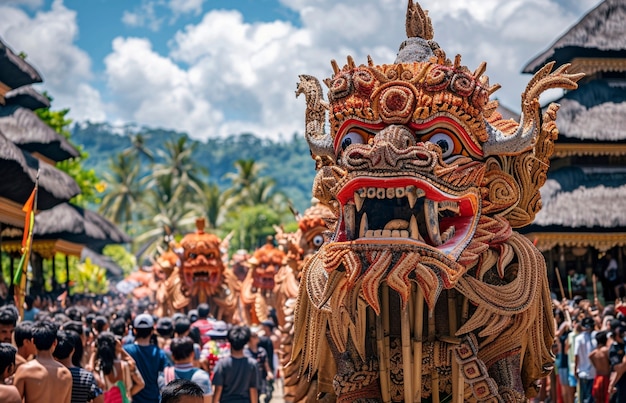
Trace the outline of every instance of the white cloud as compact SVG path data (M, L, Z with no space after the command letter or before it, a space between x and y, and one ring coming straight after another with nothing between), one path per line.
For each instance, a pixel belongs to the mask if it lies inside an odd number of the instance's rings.
M0 5L5 6L25 6L32 9L35 9L39 7L43 4L43 0L0 0Z
M78 32L75 12L66 8L61 0L55 0L48 12L38 11L32 19L25 13L15 8L0 6L0 35L16 53L24 52L27 56L26 60L38 70L44 79L44 83L36 89L41 91L46 90L54 99L53 108L59 109L69 107L73 118L104 118L103 106L99 99L99 95L88 83L92 79L91 61L86 52L74 45Z
M202 7L205 0L170 0L169 7L175 15L190 14L199 15L202 11Z
M133 11L124 10L121 21L126 25L132 27L145 27L153 31L159 31L164 21L164 18L159 16L157 10L162 4L162 0L156 1L152 1L142 0L140 6L136 7Z
M147 39L118 37L105 61L106 67L107 99L102 99L89 85L89 60L85 53L73 45L76 35L76 16L57 0L49 13L38 13L34 20L12 9L0 10L0 35L21 28L9 42L29 54L29 59L45 69L44 78L59 91L66 86L67 102L74 102L77 116L104 116L102 104L106 104L107 118L115 122L130 122L185 131L197 139L246 131L265 136L289 135L304 128L304 100L293 97L299 74L311 74L322 80L331 74L330 60L335 58L341 66L351 54L357 63L365 63L368 54L379 64L393 62L399 45L405 39L404 26L406 0L281 0L282 4L300 16L301 27L282 21L251 23L245 20L239 11L214 10L205 14L200 22L183 27L169 40L170 54L158 54ZM488 61L487 73L493 83L500 83L504 87L495 94L505 106L519 110L520 95L531 76L519 74L524 64L544 50L595 4L596 0L471 0L461 2L450 0L424 0L420 3L431 12L436 39L451 59L460 52L464 63L473 70L483 61ZM125 22L130 25L160 27L165 6L173 16L198 13L203 7L204 0L142 0L138 8L124 14ZM55 34L56 44L42 35L40 26ZM81 106L79 95L89 100L89 108Z

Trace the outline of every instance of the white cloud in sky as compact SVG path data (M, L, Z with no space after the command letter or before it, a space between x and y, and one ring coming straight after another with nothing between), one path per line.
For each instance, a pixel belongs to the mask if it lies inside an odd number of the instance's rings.
M0 36L10 32L22 21L23 29L5 38L9 43L24 50L44 75L47 84L58 90L57 99L66 99L75 119L86 114L77 96L86 97L98 115L115 122L132 122L153 127L177 129L199 139L245 132L266 136L289 135L304 128L304 99L295 100L294 93L299 74L312 74L321 80L331 75L330 60L335 59L343 66L347 55L352 55L358 64L365 63L368 54L379 64L393 62L399 45L405 37L404 28L405 0L282 0L283 4L299 14L303 26L297 27L286 21L248 23L238 11L215 10L205 14L199 22L180 29L169 41L170 54L159 55L147 39L117 37L113 43L113 50L105 59L108 96L105 102L90 85L89 61L85 53L73 44L76 34L76 16L57 0L50 11L38 13L34 19L18 13L11 17L0 9ZM525 64L545 49L597 2L590 0L494 0L441 1L430 0L420 2L431 13L436 39L451 59L460 52L464 64L473 70L483 61L488 61L487 74L493 83L499 82L504 87L495 94L505 106L519 110L520 95L531 76L518 74ZM172 0L168 4L173 13L196 13L203 8L202 0ZM57 45L45 40L40 31L55 31ZM62 87L58 84L73 76L75 82ZM154 1L142 1L142 8L151 5ZM136 20L136 25L148 23ZM30 40L33 31L38 34Z
M92 78L91 61L86 52L74 45L78 32L75 12L64 7L61 0L55 0L49 12L37 12L33 18L16 8L0 6L0 35L16 53L24 52L27 56L26 60L36 68L42 76L45 83L44 87L55 100L55 105L72 108L72 117L77 120L102 120L105 116L99 94L89 83ZM87 108L88 103L93 109Z
M189 14L199 15L202 11L202 7L205 0L170 0L169 7L175 15Z

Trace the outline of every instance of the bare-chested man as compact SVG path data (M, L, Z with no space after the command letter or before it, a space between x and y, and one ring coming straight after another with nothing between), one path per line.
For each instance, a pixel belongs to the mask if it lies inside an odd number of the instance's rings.
M36 349L32 337L32 330L33 322L29 321L23 321L18 323L14 331L14 340L18 350L18 353L16 357L16 365L17 367L33 359L36 353Z
M611 369L609 358L609 347L607 344L608 339L606 331L598 331L595 336L597 347L589 354L589 358L596 371L596 374L592 390L592 396L595 402L609 402L609 389Z
M0 402L7 403L21 403L22 401L21 397L16 387L12 385L5 385L4 383L6 378L10 377L15 372L15 359L17 351L15 347L8 343L0 343Z
M72 377L70 371L61 364L54 360L52 353L57 343L57 326L49 321L37 321L33 326L31 330L37 353L36 359L22 365L17 369L14 380L14 384L17 388L25 403L51 402L70 403L72 386Z

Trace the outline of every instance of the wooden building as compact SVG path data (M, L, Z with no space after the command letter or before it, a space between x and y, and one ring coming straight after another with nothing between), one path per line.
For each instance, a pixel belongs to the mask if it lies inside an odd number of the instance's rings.
M579 89L565 93L557 102L560 106L557 121L560 134L556 143L546 184L541 189L543 207L533 224L521 230L545 253L549 269L559 268L562 279L567 279L567 272L573 269L586 275L589 291L595 274L606 290L608 284L604 280L603 272L607 265L609 255L617 261L622 280L625 274L626 256L626 241L626 23L626 0L606 0L592 10L547 49L524 67L523 73L534 73L548 62L555 61L557 66L571 62L570 72L583 72L587 75L579 83Z

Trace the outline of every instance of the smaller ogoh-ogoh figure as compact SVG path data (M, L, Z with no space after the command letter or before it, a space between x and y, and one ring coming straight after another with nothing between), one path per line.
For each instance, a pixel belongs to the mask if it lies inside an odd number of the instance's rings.
M297 278L299 278L301 270L306 260L318 250L330 235L330 227L333 227L337 220L331 209L321 204L315 197L312 201L312 206L307 209L303 215L295 214L298 221L298 230L294 233L284 233L281 228L276 228L277 231L276 238L278 245L287 255L287 261Z
M557 104L541 109L538 96L549 88L575 89L582 74L568 74L566 65L553 70L553 64L545 65L530 81L522 96L520 122L503 119L490 95L500 87L489 83L484 62L474 70L462 65L460 55L451 62L435 41L430 18L420 7L409 0L406 25L407 36L394 63L377 65L369 57L367 64L357 65L350 56L345 67L332 62L334 74L327 80L328 102L324 99L318 79L302 75L296 93L306 95L306 137L318 171L313 186L313 196L332 209L338 218L333 235L303 267L296 308L292 363L304 380L316 380L318 396L336 395L339 402L524 402L537 393L537 381L553 371L554 321L544 258L531 241L512 229L530 224L541 207L540 188L544 183L558 132L555 125Z
M221 241L215 234L204 233L205 220L201 218L196 220L197 231L186 235L179 244L182 249L182 264L181 277L183 281L183 290L186 296L193 300L197 304L205 302L209 303L212 315L218 320L222 320L230 323L238 320L237 307L239 288L239 283L230 269L224 267L221 251Z
M241 299L244 322L249 325L256 325L269 318L270 309L273 308L280 310L275 299L277 290L282 285L276 282L276 277L285 263L286 254L281 250L273 246L273 237L268 237L267 243L263 246L257 249L248 261L249 270L245 279L241 285Z
M157 282L156 297L157 309L155 313L158 317L170 316L177 312L179 312L189 305L190 299L186 297L183 291L183 282L180 273L180 259L177 253L172 250L175 245L170 245L171 248L159 254L156 258L153 265L153 272Z
M329 233L336 223L337 219L332 210L327 207L314 198L311 206L301 215L297 214L298 230L294 233L284 233L281 229L277 229L276 238L280 248L286 251L287 257L287 262L276 277L278 283L283 284L276 293L277 316L282 337L280 351L278 352L280 361L283 366L283 376L284 380L283 393L285 401L292 402L304 400L312 401L316 399L317 390L315 381L309 382L298 377L298 368L294 366L288 366L291 356L294 332L293 321L300 276L303 267L306 262L328 239ZM327 399L323 401L332 401L333 395L327 395L331 400Z

